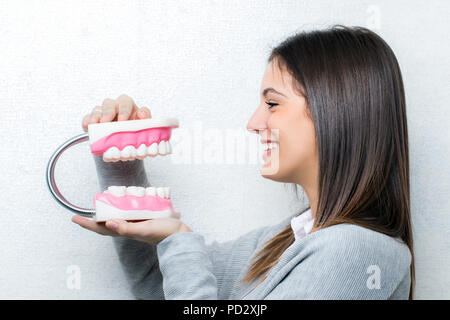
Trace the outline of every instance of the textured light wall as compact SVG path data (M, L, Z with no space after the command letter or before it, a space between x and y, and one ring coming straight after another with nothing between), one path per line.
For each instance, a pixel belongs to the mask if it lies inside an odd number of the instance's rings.
M378 32L393 48L401 64L406 87L411 163L411 195L416 248L417 298L450 298L450 219L449 184L450 138L448 128L449 74L448 1L344 1L79 1L0 1L0 130L1 142L2 210L0 298L57 299L132 299L110 239L91 233L70 222L71 214L63 209L53 200L46 187L44 177L47 161L54 149L71 136L81 133L81 117L104 99L126 93L140 105L147 105L155 116L179 117L181 126L174 134L174 140L188 132L192 138L192 163L172 158L145 159L151 184L172 187L173 203L193 229L204 234L207 241L231 239L256 227L274 223L304 207L305 199L296 200L289 186L263 179L259 174L259 164L249 161L234 164L197 158L207 148L219 144L213 134L222 134L228 129L243 134L248 143L257 137L244 133L246 122L259 102L258 93L270 48L295 31L326 27L336 23L367 26ZM78 205L90 206L92 196L98 189L94 166L87 145L78 145L61 157L56 176L64 194ZM77 270L81 276L79 289L66 283Z

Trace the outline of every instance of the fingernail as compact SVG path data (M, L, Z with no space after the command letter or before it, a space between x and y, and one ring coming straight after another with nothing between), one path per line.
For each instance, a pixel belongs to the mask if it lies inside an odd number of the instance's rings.
M109 225L110 228L115 229L118 227L118 223L115 221L110 221L108 225Z

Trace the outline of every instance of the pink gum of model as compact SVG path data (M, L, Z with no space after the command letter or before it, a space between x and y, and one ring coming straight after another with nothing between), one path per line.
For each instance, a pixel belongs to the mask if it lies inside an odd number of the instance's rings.
M95 201L100 201L104 203L119 209L124 210L149 210L150 207L152 211L160 211L169 209L175 211L169 198L162 198L158 196L150 196L152 195L140 196L127 195L123 196L116 196L109 194L101 193L97 193L94 200L94 207L95 205Z

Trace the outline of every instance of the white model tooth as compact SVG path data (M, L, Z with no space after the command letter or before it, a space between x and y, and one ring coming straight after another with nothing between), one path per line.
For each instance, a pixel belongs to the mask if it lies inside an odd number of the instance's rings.
M170 187L164 187L164 197L166 198L170 198Z
M126 146L124 149L120 151L121 158L124 159L128 158L130 154L129 152L129 148L128 150Z
M143 187L136 187L136 194L134 195L139 196L144 196L145 194L145 188Z
M112 147L107 150L107 151L111 157L110 159L118 161L116 160L120 159L120 152L118 148L116 147Z
M167 153L166 142L162 140L162 142L161 140L158 146L158 153L161 155L166 155Z
M133 146L128 146L130 147L129 151L130 149L130 156L132 159L136 158L137 152L136 148Z
M136 151L136 157L139 159L143 159L147 154L147 148L145 144L141 144L137 150Z
M134 146L126 146L122 151L121 149L120 155L121 153L121 158L126 159L131 158L135 158L136 156L136 150Z
M159 197L164 197L164 188L162 187L158 187L157 189L156 187L156 192Z
M108 192L112 195L120 197L125 195L126 187L124 186L112 186L108 187Z
M170 142L171 141L166 141L167 153L167 154L171 154L172 152L172 148Z
M147 152L148 155L155 156L158 154L158 144L155 142L149 146Z
M140 187L132 186L130 186L126 188L126 195L140 196L141 193L143 195L139 190ZM145 194L145 191L144 192Z
M154 187L147 187L145 190L145 195L155 196L156 194L156 188Z
M104 152L103 156L103 160L109 162L107 161L111 161L112 157L112 152L110 147L106 152Z

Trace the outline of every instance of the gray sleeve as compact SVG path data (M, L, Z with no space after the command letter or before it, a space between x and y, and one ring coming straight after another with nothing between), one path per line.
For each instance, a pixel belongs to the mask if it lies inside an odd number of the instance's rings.
M285 226L286 220L278 225L261 227L241 236L236 239L220 243L216 241L206 246L204 237L198 233L192 232L174 233L157 244L157 251L161 270L164 279L163 286L166 299L201 299L222 300L235 298L233 290L242 276L246 271L255 253L263 243L264 239L280 227Z
M145 299L160 300L164 299L164 295L162 287L162 276L159 267L156 251L156 246L148 243L145 243L123 237L114 237L113 241L128 282L130 284L133 295L138 299ZM112 185L135 186L141 186L146 187L150 186L147 177L143 161L137 159L133 161L104 162L101 156L94 156L95 163L100 187L102 192Z

